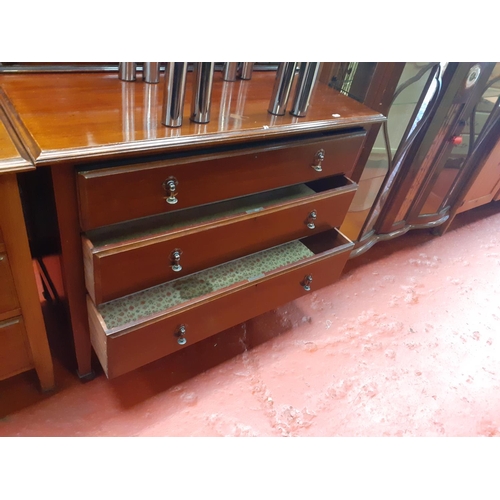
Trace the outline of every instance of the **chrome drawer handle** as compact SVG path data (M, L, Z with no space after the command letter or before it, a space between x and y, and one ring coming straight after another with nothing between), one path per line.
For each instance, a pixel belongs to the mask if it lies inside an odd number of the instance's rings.
M180 260L182 252L180 249L174 249L170 255L170 256L172 263L172 269L174 272L178 272L182 270L182 266L180 264Z
M185 325L180 325L177 330L175 334L175 335L177 338L177 343L180 345L184 345L187 343L187 339L183 336L186 334L186 329Z
M312 230L316 228L315 223L315 222L317 218L317 214L316 210L312 210L314 211L311 211L307 218L306 223L307 227Z
M177 191L178 182L175 178L171 177L164 182L163 187L168 194L168 197L166 197L166 202L170 204L176 204L178 201L177 197L176 199L177 194L176 189Z
M322 163L325 158L325 153L324 149L319 149L316 153L314 157L313 164L311 165L314 170L318 172L322 172Z
M302 287L303 285L304 290L309 291L311 290L310 285L312 281L312 275L306 275L301 283Z

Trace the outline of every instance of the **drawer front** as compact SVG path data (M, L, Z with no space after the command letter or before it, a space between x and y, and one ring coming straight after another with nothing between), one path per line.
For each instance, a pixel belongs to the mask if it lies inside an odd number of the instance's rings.
M102 319L92 301L88 298L89 321L92 342L108 378L116 377L176 351L295 299L331 284L338 279L354 244L342 236L343 245L339 247L337 251L321 253L303 263L248 283L231 292L227 290L196 305L187 306L165 317L156 318L111 335L105 333ZM181 324L186 328L185 345L180 345L176 334ZM310 291L305 290L303 283L306 275L311 275Z
M254 214L242 214L207 224L198 229L188 227L180 231L173 231L166 235L140 242L124 242L112 248L92 249L89 240L83 242L87 290L97 305L213 266L271 247L340 226L354 196L356 185L346 179L346 186L307 197L299 201L266 208ZM179 252L180 258L177 265L173 257L175 250ZM317 214L314 220L310 218L311 213Z
M0 380L31 369L33 365L30 354L25 328L21 316L0 322Z
M0 319L3 312L4 313L18 309L19 305L13 279L10 267L6 253L0 253Z
M82 230L87 230L120 222L246 195L339 174L346 174L351 171L363 144L365 131L333 135L324 139L293 141L263 148L246 149L226 154L208 155L195 159L170 160L146 164L78 172L77 179ZM175 204L168 203L166 199L171 198L167 186L170 179L175 184ZM324 159L321 163L321 172L311 166L317 162L316 156L319 150L324 150Z

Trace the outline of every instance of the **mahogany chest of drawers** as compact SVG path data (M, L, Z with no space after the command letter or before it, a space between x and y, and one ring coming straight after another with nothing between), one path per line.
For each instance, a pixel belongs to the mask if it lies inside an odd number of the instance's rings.
M89 321L92 344L107 375L113 377L161 357L331 283L338 279L353 244L336 230L343 222L357 186L343 174L352 168L363 144L364 131L330 133L319 141L316 137L294 141L271 141L267 144L231 151L173 160L76 171ZM174 193L168 187L168 179L176 183Z
M64 100L55 97L46 128L38 129L34 117L43 112L39 102L20 90L19 78L2 82L12 104L27 115L24 124L36 142L39 167L50 166L61 246L61 262L72 325L79 375L91 374L90 349L91 344L108 378L116 377L318 289L336 282L354 246L339 230L358 186L349 177L362 150L367 127L386 118L319 82L306 118L273 117L266 112L274 76L255 74L250 82L233 82L233 93L245 91L245 105L224 122L229 128L221 127L220 113L227 108L227 85L214 80L212 122L201 127L186 120L180 130L167 129L158 122L159 96L148 103L149 87L143 83L124 83L106 76L74 75L54 79L47 76L37 82L41 99L64 80L67 86ZM86 98L91 87L106 96L108 106L102 109ZM68 136L59 135L64 123Z

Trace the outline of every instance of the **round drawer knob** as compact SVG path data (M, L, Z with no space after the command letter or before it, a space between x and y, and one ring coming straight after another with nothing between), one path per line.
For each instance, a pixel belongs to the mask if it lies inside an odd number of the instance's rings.
M186 334L186 329L185 325L179 325L175 333L175 335L177 338L177 343L180 345L184 345L187 343L187 339L183 336Z
M306 223L307 227L312 230L312 229L316 229L315 222L317 218L317 214L316 210L312 210L308 216Z
M325 153L324 149L319 149L316 153L314 157L313 164L311 165L314 170L318 172L322 172L322 162L325 158Z
M177 204L178 202L177 195L177 191L178 181L173 177L168 178L163 184L163 188L167 193L166 202L170 204Z
M311 289L310 285L312 281L312 275L306 275L301 283L301 284L306 291L310 291Z
M180 249L174 249L170 255L171 263L172 261L172 265L171 267L174 272L178 272L182 270L182 266L180 264L180 260L182 252Z

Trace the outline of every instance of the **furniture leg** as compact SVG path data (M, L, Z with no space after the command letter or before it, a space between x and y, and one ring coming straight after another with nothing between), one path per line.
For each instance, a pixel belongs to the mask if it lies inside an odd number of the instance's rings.
M78 203L73 169L72 165L51 167L54 192L57 211L61 248L61 264L64 284L73 336L77 365L78 376L83 380L88 380L94 377L91 365L91 347L88 323L82 249L79 231Z

